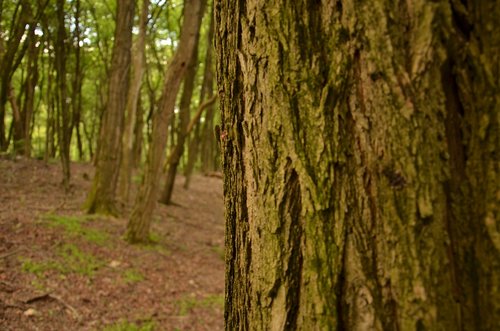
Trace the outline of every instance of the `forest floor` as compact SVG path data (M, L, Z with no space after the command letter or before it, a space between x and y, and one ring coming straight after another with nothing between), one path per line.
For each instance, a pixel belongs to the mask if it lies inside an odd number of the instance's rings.
M123 218L108 218L85 215L81 208L91 183L93 168L88 164L72 164L72 189L66 194L61 184L61 169L59 164L27 159L13 160L0 160L0 331L48 330L150 331L155 330L223 330L224 276L224 231L222 189L222 179L214 177L194 176L189 191L182 188L184 178L178 177L173 196L174 204L167 206L159 204L154 215L152 230L153 244L144 246L130 245L122 240L127 220Z

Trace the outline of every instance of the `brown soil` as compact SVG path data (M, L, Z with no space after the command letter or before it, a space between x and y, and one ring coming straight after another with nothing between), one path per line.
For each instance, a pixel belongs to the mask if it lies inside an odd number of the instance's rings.
M224 286L222 180L215 177L195 176L189 191L182 188L183 178L177 179L173 200L175 204L168 206L158 205L153 221L152 237L157 243L147 246L130 246L122 239L127 219L121 219L85 216L81 208L89 188L93 170L89 164L72 164L72 190L66 194L61 186L61 173L59 163L49 164L41 161L24 159L20 160L0 160L0 331L41 330L221 330L223 326L223 294Z

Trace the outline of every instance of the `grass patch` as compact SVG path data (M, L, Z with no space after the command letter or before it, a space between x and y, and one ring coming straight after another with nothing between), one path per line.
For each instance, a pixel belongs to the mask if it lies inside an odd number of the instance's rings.
M197 308L211 308L215 309L218 308L223 309L224 305L224 297L221 295L210 295L202 299L199 299L187 296L175 302L178 308L178 314L181 316L186 316L192 309Z
M171 252L162 244L161 240L162 238L158 233L151 231L149 235L148 241L150 242L146 243L140 244L137 246L148 251L154 251L159 253L164 256L170 256Z
M21 268L23 272L34 274L36 276L40 278L42 278L47 270L51 270L55 269L55 264L53 261L49 262L36 262L28 258L20 257L20 259L22 263Z
M59 250L59 254L62 258L64 260L64 264L60 270L63 273L77 273L83 275L90 276L90 277L94 275L95 271L105 264L102 261L91 254L86 253L80 250L77 246L70 244L64 244Z
M109 240L109 236L105 233L94 229L90 229L83 226L84 223L89 221L95 219L95 216L88 215L82 216L71 216L51 214L48 214L43 217L43 219L48 221L49 226L59 227L64 229L66 233L73 236L77 236L85 238L87 241L95 243L99 245L103 245Z
M105 326L102 330L103 331L154 331L156 328L156 324L152 321L146 321L144 322L139 324L133 323L126 321L119 321L119 322Z
M97 269L98 269L105 263L91 254L86 253L82 251L76 246L72 244L63 244L57 251L58 260L52 260L39 262L26 258L19 258L22 262L21 268L24 272L31 273L40 278L44 277L45 272L50 271L56 271L63 274L77 273L86 276L92 277Z
M138 271L134 269L128 269L123 272L122 279L128 284L132 284L140 282L144 280L144 278L143 274Z

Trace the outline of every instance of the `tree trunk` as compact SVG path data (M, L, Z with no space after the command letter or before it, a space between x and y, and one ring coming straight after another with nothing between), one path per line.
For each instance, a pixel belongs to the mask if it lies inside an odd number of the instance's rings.
M226 215L226 330L494 330L500 313L500 234L498 227L500 177L498 173L499 110L499 78L500 3L495 1L468 2L426 1L401 2L383 1L232 1L217 1L215 7L218 84L222 114L221 143L223 151L224 187Z
M143 0L142 5L139 27L139 35L135 47L133 58L131 74L131 82L127 97L125 125L123 135L122 159L120 168L119 179L119 192L122 203L127 204L129 200L130 183L132 174L133 158L134 131L136 122L138 100L141 87L145 61L145 45L147 24L149 9L149 0Z
M195 36L199 28L199 21L198 17L202 9L202 0L185 0L184 5L184 16L179 45L167 69L161 98L158 110L154 115L153 120L152 140L149 149L146 169L143 182L139 190L137 197L127 228L127 240L132 243L137 242L145 242L149 240L149 231L152 214L158 198L158 179L160 178L161 168L163 162L170 118L175 106L176 96L181 82L192 54L192 50L195 46Z
M55 45L55 65L57 76L57 107L58 135L59 149L61 160L63 176L62 182L65 188L69 190L70 176L70 155L71 133L71 118L69 105L67 99L68 95L67 91L66 68L66 32L65 21L64 0L57 0L57 20L58 24L57 29L57 35Z
M72 110L73 114L71 128L71 133L75 129L79 159L83 160L83 144L80 129L80 125L82 121L81 114L82 116L82 96L83 74L83 70L81 58L81 28L80 24L81 8L81 4L80 0L76 0L75 5L75 13L74 17L75 21L74 41L75 63L75 68L72 86Z
M191 103L194 89L196 74L198 66L198 48L200 31L198 30L195 35L195 42L185 76L183 86L183 92L181 96L179 108L179 123L177 127L177 140L175 145L173 145L167 166L167 172L164 189L161 195L160 202L166 204L170 203L179 163L184 152L184 146L187 136L187 131L190 120L191 107ZM199 14L198 21L199 19L198 26L200 26L203 18L205 4L203 0L202 9ZM200 102L204 100L201 98Z
M39 52L39 47L36 46L40 39L36 37L34 33L34 29L30 29L30 38L31 40L28 51L28 60L27 65L28 71L25 86L25 97L23 105L23 115L24 119L23 123L24 127L23 129L24 137L23 152L26 157L30 157L31 153L31 127L34 113L35 95L35 88L38 84L39 74L38 60Z
M212 106L207 109L204 119L204 122L197 125L195 134L189 146L188 161L186 166L184 187L186 190L189 186L193 170L200 153L200 146L201 148L201 152L202 166L205 170L206 163L204 163L205 159L204 157L207 153L206 149L213 148L214 137L213 132L213 127L214 107ZM207 34L207 48L206 52L202 86L200 93L200 101L213 96L213 83L214 85L213 72L214 68L213 61L213 45L214 25L213 14L210 18L209 30ZM207 131L211 131L211 135L207 135Z
M16 56L23 36L32 16L32 11L29 2L25 0L20 0L16 5L16 13L19 13L13 19L12 29L9 32L9 37L3 53L0 59L0 72L2 73L0 79L0 151L4 151L7 150L9 142L6 138L5 121L5 107L8 97L12 76L19 62L20 58L19 56L16 62Z
M217 145L214 134L214 118L215 114L214 107L210 107L207 111L203 125L201 145L201 162L202 172L207 173L215 170L218 168L215 163L215 157L217 150ZM210 98L213 94L213 88L214 82L213 73L214 69L213 58L213 47L208 47L206 57L203 90L205 94ZM209 39L209 44L213 46L214 30L214 22L212 17L208 35Z
M102 121L99 145L97 152L97 160L96 171L91 190L87 198L86 208L89 213L94 213L114 215L118 215L119 212L116 199L116 189L120 164L122 132L128 87L131 56L132 34L135 0L123 0L118 2L117 9L115 35L111 67L107 105Z

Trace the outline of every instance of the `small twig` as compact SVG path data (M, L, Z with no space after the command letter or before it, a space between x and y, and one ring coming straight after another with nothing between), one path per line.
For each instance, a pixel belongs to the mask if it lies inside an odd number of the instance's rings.
M26 304L30 304L35 302L41 300L47 299L51 297L50 293L44 293L46 294L38 295L36 296L23 301Z
M75 318L80 319L80 315L76 309L72 306L70 305L60 297L56 295L50 293L46 293L41 295L36 296L24 301L24 303L29 304L30 304L37 301L47 299L52 299L57 301L61 304L71 312Z
M19 249L16 249L10 252L6 253L2 255L0 255L0 259L3 259L16 254L22 250L22 248L17 248Z

